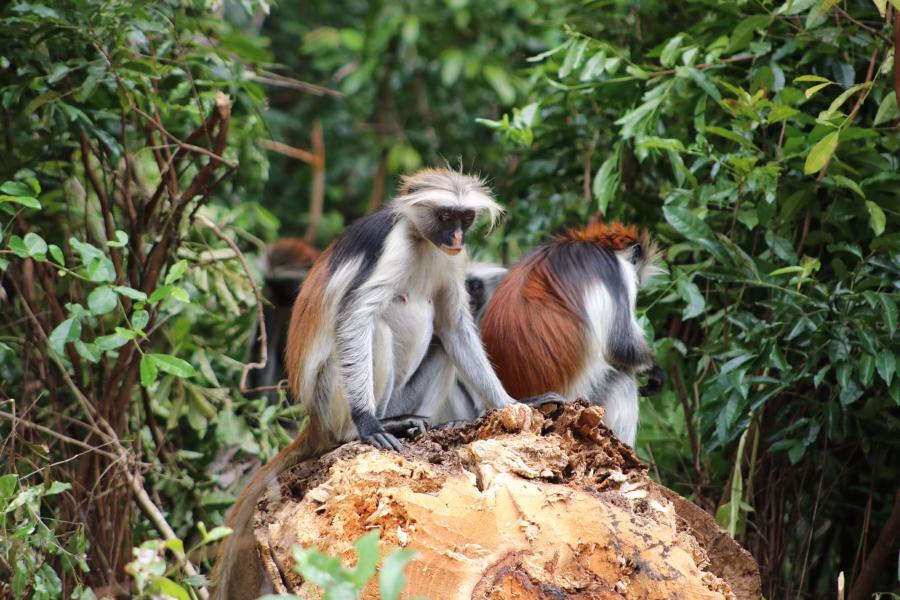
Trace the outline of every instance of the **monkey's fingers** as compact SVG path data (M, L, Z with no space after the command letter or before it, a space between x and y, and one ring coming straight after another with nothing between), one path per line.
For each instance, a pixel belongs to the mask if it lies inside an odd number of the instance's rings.
M380 420L381 424L385 431L397 435L410 438L422 433L430 429L430 421L426 417L418 415L400 415Z
M392 434L385 432L377 432L369 436L365 437L361 440L379 449L386 450L390 450L398 452L402 451L403 447L402 443Z
M523 399L520 402L534 408L550 403L566 404L571 402L570 400L554 392L548 392L543 394Z
M654 395L660 392L666 380L666 376L665 373L659 365L654 365L647 375L648 379L647 384L639 388L639 394L642 396L649 396Z

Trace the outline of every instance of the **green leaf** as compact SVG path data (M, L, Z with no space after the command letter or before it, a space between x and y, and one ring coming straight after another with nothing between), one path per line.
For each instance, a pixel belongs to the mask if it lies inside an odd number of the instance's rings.
M46 496L56 495L63 492L70 490L73 486L69 483L57 481L51 483L49 488L43 492L43 495Z
M747 47L751 41L756 30L767 28L772 21L772 17L767 14L763 15L753 15L745 18L736 25L729 39L729 43L725 50L725 54L730 54Z
M195 372L194 368L187 362L174 356L164 354L147 354L153 362L161 371L183 378L194 376Z
M559 79L563 79L569 75L573 70L579 67L583 58L588 41L586 38L581 40L574 41L570 46L562 64L558 72Z
M73 341L80 338L81 328L81 324L80 319L74 318L68 318L55 327L49 336L49 342L52 349L59 355L64 355L65 343L69 341Z
M875 365L880 377L889 387L895 373L897 356L894 353L888 350L883 350L876 355L875 360Z
M95 343L100 350L104 352L118 348L135 338L135 333L123 329L122 332L118 332L100 337L95 340Z
M827 82L812 86L806 90L805 90L804 94L807 99L811 98L815 94L819 91L832 84L832 82Z
M831 104L828 109L820 113L818 117L819 121L827 121L846 101L853 94L863 89L868 89L873 84L870 82L859 84L857 84L842 92Z
M810 151L807 157L804 167L804 172L808 175L816 172L822 169L828 162L838 146L838 141L839 131L833 131L824 136Z
M86 275L89 280L96 283L103 283L115 281L115 269L113 264L110 259L105 256L99 256L94 258L87 264Z
M33 209L39 209L42 207L40 202L36 198L29 196L18 196L0 195L0 202L6 202L15 203Z
M443 86L450 87L456 83L462 71L464 62L464 56L461 50L453 48L444 52L441 58L442 65L440 75Z
M359 538L353 545L356 550L358 558L356 567L351 572L351 581L356 585L358 589L363 589L368 581L374 576L380 556L379 546L380 530L376 529Z
M20 181L5 181L0 187L0 192L6 195L13 196L33 196L35 192L30 185Z
M417 552L407 549L393 551L385 560L379 574L379 591L381 600L396 600L403 589L406 582L404 571L406 564L417 557Z
M485 78L497 94L501 102L505 105L511 104L515 101L516 95L516 91L513 85L509 74L506 69L493 65L485 65L483 68L483 74Z
M864 353L859 357L858 364L859 378L860 382L864 387L868 387L872 384L875 367L875 358L870 354Z
M147 295L143 292L132 288L127 286L117 286L113 288L115 292L121 295L136 301L141 302L147 301Z
M870 216L870 223L876 236L880 236L885 231L886 221L886 217L882 209L877 204L872 201L866 201L866 206Z
M22 238L16 235L10 237L8 244L8 248L17 256L21 258L28 258L29 256L28 250Z
M33 232L29 232L24 237L23 241L29 257L39 260L45 260L48 249L48 246L41 236Z
M815 75L805 75L795 78L794 81L796 83L810 82L827 83L833 83L832 81L824 77L819 76Z
M178 281L185 273L188 265L186 260L180 260L169 269L164 282L165 285L171 285Z
M0 498L10 498L14 494L17 487L18 476L14 473L13 473L0 476Z
M86 343L80 340L75 340L74 345L77 352L80 356L91 363L95 364L99 362L101 357L101 352L98 346L94 343Z
M703 314L705 307L705 300L698 286L692 282L679 278L676 283L677 290L680 296L687 304L684 309L682 316L683 320L688 320Z
M686 68L687 72L691 79L695 81L701 89L702 89L711 97L718 102L722 100L722 96L711 79L703 72L695 68Z
M887 332L891 338L896 331L898 323L898 308L893 298L887 293L880 293L878 296L883 308L883 316Z
M617 144L612 153L602 164L596 173L592 185L592 190L594 197L598 203L598 209L600 213L605 215L610 202L614 198L619 187L620 177L621 144Z
M734 132L724 128L716 126L704 126L700 131L713 134L735 142L745 147L754 149L759 152L759 148L750 141Z
M88 307L93 314L97 316L107 314L116 308L118 304L118 297L111 287L103 286L94 289L89 295L87 299Z
M223 526L217 526L210 531L204 536L203 541L205 543L211 543L220 539L224 538L233 533L233 531L231 528Z
M846 176L840 175L832 175L828 177L832 182L839 186L850 190L857 194L860 198L864 199L866 198L865 194L859 184Z
M173 598L176 600L191 600L190 596L184 588L165 576L155 580L153 585L154 589L164 595L164 596Z
M896 94L889 91L885 96L880 104L873 122L873 126L878 126L884 123L898 119L900 119L900 110L898 106Z
M665 206L663 210L666 221L670 223L682 236L691 241L715 238L713 232L707 224L688 209L674 206Z
M65 266L65 258L62 251L59 246L51 243L48 247L49 253L50 255L56 263L62 266Z
M662 50L660 56L660 63L666 67L670 67L675 64L678 56L678 52L683 36L681 33L668 40Z
M158 374L158 368L148 354L144 354L141 359L139 367L141 385L145 387L150 387L156 381Z
M132 326L137 329L142 329L146 326L149 321L149 313L145 310L136 310L133 314L131 320Z
M805 271L805 268L801 266L787 266L774 270L768 274L771 276L778 276L786 274L801 273Z
M120 230L115 230L115 240L109 240L106 244L110 247L123 247L128 244L129 237L127 233Z

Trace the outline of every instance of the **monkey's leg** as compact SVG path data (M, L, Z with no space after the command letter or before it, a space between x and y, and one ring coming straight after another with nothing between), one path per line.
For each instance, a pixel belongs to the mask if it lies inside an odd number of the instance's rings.
M548 392L543 394L522 399L518 401L534 408L550 403L566 404L572 401L554 392Z

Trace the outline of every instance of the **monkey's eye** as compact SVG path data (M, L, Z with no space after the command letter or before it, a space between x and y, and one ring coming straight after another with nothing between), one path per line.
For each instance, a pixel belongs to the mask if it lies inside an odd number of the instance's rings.
M470 227L474 221L475 217L475 212L470 210L462 212L461 218L462 224L464 228Z
M450 211L446 210L444 210L439 213L438 217L439 219L442 223L446 223L450 221L452 216Z

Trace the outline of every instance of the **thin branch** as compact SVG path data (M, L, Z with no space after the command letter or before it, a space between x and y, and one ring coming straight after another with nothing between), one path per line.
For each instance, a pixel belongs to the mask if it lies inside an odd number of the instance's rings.
M741 55L720 60L716 62L708 63L701 63L693 66L694 69L703 70L734 63L750 61L765 55L763 54L752 54L750 55ZM672 68L654 72L650 74L650 79L674 74L677 72L677 68Z
M323 213L325 189L325 155L324 134L321 120L317 119L313 125L311 138L313 150L316 159L313 165L313 177L311 185L308 225L303 239L309 243L313 242L317 235Z
M114 454L58 432L52 429L24 419L18 418L13 414L0 411L0 417L9 420L13 422L13 432L17 424L40 432L58 439L68 444L101 454L111 459L119 458Z
M315 153L272 140L267 139L263 139L258 141L262 147L296 159L308 164L315 164L317 158Z
M135 111L147 120L161 133L181 149L190 151L205 155L218 162L222 163L231 168L236 168L237 164L224 158L219 154L201 147L181 140L172 134L160 123L153 117L136 106L131 106ZM200 129L205 130L205 128Z
M197 219L210 229L234 251L244 270L253 291L257 304L257 312L261 352L260 362L250 363L245 364L242 371L239 389L243 393L248 393L247 382L248 374L251 369L264 369L268 360L267 350L268 345L266 325L264 315L262 294L254 279L246 258L234 241L229 238L216 223L201 214Z
M256 82L274 86L300 90L316 95L323 96L325 95L337 98L343 98L345 93L319 85L288 77L273 72L262 70L260 75L255 75L251 76L250 80Z

